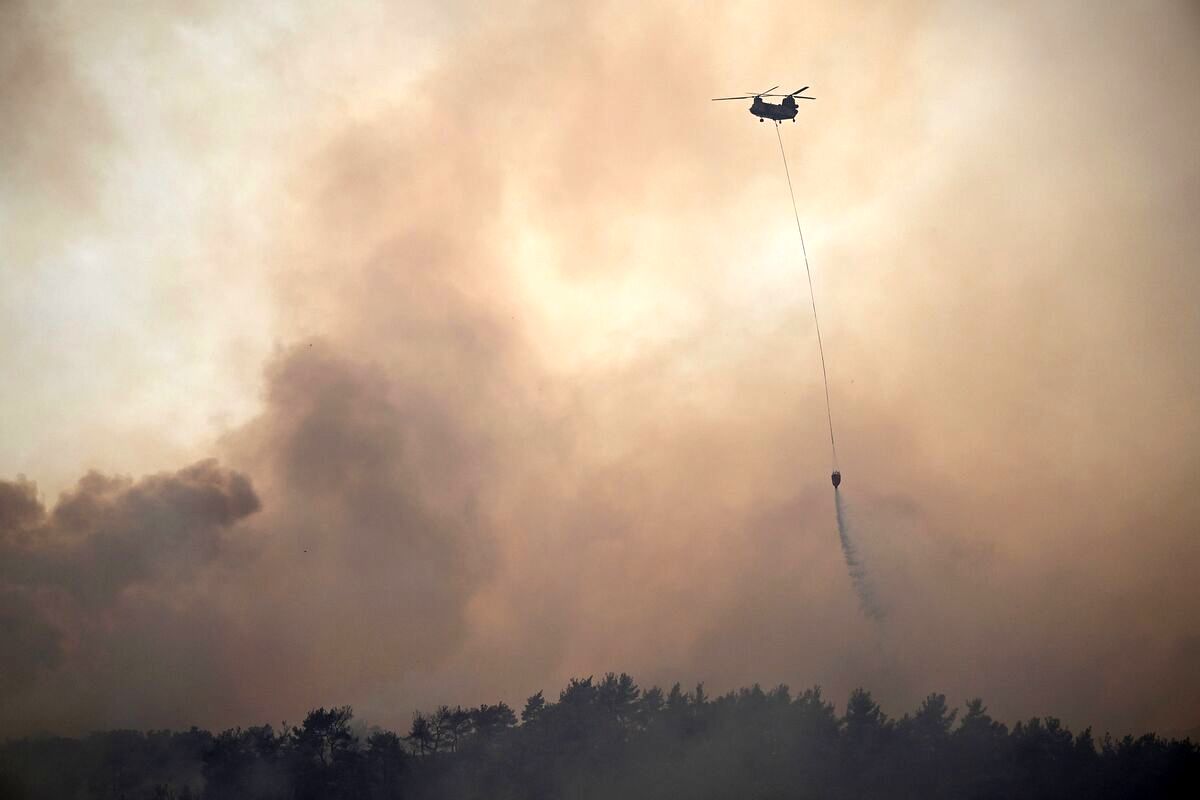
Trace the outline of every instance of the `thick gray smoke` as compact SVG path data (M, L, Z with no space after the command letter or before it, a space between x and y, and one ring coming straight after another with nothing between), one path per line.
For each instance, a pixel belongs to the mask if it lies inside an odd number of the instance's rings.
M874 620L882 620L886 615L868 579L865 565L854 544L850 534L850 527L844 499L840 490L835 488L834 492L835 496L836 515L839 538L851 581L858 596L863 613Z
M0 728L8 722L16 700L70 656L95 668L87 643L94 638L109 640L123 611L131 599L152 597L161 590L179 596L207 565L216 562L223 553L237 550L232 530L239 521L259 511L259 499L246 475L222 467L210 458L171 473L159 473L137 481L89 472L49 510L43 505L32 482L0 480L0 660Z

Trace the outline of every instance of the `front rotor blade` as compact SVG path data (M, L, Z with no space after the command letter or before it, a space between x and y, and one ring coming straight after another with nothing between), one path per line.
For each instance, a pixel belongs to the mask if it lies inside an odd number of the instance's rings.
M712 101L733 100L753 99L753 96L748 95L744 96L728 97L717 98L713 98Z
M774 90L778 88L778 85L776 85L765 91L757 94L761 95L764 95L774 91Z

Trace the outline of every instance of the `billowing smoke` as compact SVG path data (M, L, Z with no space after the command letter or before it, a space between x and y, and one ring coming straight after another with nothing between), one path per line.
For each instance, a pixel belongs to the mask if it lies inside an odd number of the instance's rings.
M0 265L0 362L5 364L0 472L38 478L0 484L0 732L293 722L312 705L350 703L368 720L403 727L413 707L520 700L574 676L626 670L651 683L823 685L835 700L864 684L889 708L912 708L931 691L983 697L998 718L1052 714L1099 729L1190 728L1200 721L1198 420L1200 148L1195 10L923 3L805 8L777 2L732 6L526 3L500 17L455 4L200 2L160 11L48 1L3 4L0 13ZM719 96L791 79L818 97L781 131L813 266L842 464L854 493L848 557L829 534L824 404L809 302L774 132ZM845 579L865 553L888 624L866 617Z
M170 473L151 476L138 481L90 473L80 480L75 489L63 495L48 515L36 497L32 483L4 483L1 489L0 532L0 580L9 586L60 589L91 609L108 607L121 592L139 583L163 577L186 578L189 572L215 558L222 549L224 531L259 508L258 499L245 475L223 469L213 459Z
M480 483L471 473L494 470L485 437L469 436L452 407L368 364L337 354L319 340L280 352L268 367L264 414L224 443L227 456L255 474L255 488L245 473L220 467L214 459L139 480L88 473L47 512L29 481L0 483L0 612L6 644L2 685L7 698L0 728L106 719L111 724L147 725L196 713L202 698L204 719L274 718L288 708L304 708L311 698L406 687L406 673L434 674L467 636L468 606L494 567L495 546L480 507Z
M207 460L171 473L162 473L139 480L88 473L47 512L29 481L0 482L0 619L4 645L0 687L6 711L21 705L18 694L28 692L68 658L79 658L90 636L106 637L113 629L126 601L162 590L173 592L189 585L205 566L238 548L231 539L236 523L259 510L259 500L246 476ZM0 717L0 726L11 721Z
M850 524L843 491L835 487L834 493L835 497L836 519L839 539L851 582L859 600L863 613L874 620L882 620L885 616L884 611L869 581L865 564L852 539Z

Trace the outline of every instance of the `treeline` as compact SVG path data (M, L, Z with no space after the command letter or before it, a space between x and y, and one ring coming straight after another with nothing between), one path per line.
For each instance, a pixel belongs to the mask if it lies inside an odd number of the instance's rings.
M185 732L111 731L78 739L48 738L9 741L0 747L0 799L70 798L316 800L347 798L951 798L1200 798L1200 749L1189 740L1164 740L1154 735L1095 738L1090 729L1074 734L1055 718L1035 718L1009 727L991 718L981 700L970 700L962 710L949 707L943 694L930 694L916 711L890 719L866 690L853 691L841 716L816 687L794 696L785 685L766 692L757 686L710 699L701 687L641 690L628 675L607 674L601 679L572 679L554 703L534 694L519 714L503 703L466 709L445 707L415 716L407 733L355 729L350 707L315 709L299 725L276 731L271 725L213 733L193 728Z

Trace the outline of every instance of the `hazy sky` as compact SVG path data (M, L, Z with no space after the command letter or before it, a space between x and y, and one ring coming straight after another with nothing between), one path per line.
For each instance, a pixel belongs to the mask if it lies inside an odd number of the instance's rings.
M522 699L574 676L625 669L645 684L704 681L712 693L750 682L820 685L837 700L864 684L898 715L935 690L957 705L978 694L1001 719L1050 714L1100 730L1190 731L1200 717L1200 92L1200 14L1193 3L505 3L74 3L0 2L0 734L123 726L224 726L298 719L308 707L350 702L370 722L405 727L413 707ZM776 85L816 95L782 131L820 306L848 515L885 619L860 612L836 538L823 398L808 292L774 127L712 97Z

